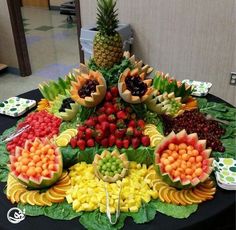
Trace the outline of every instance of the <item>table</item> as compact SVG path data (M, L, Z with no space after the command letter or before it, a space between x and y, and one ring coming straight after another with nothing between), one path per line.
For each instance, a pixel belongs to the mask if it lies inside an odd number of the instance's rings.
M139 230L146 229L150 230L153 229L163 230L168 229L174 230L175 229L199 229L203 227L206 229L235 229L235 198L236 193L233 191L225 191L218 187L217 186L217 191L213 200L205 202L199 205L198 210L186 219L176 219L157 212L156 217L152 222L140 225L134 223L129 217L125 223L124 229L135 229ZM72 230L85 229L79 222L78 218L68 221L57 221L44 216L36 217L32 217L26 216L25 220L24 220L18 224L12 224L7 219L7 213L9 209L13 207L6 197L3 191L5 184L0 182L0 230L11 230L9 229L26 230L30 229L37 230L47 229L54 230L66 230L64 229ZM14 125L21 117L17 118L13 118L0 115L0 134L6 129ZM25 98L32 99L39 101L42 97L38 89L36 89L18 96ZM208 100L218 102L225 102L219 98L209 94L207 97Z

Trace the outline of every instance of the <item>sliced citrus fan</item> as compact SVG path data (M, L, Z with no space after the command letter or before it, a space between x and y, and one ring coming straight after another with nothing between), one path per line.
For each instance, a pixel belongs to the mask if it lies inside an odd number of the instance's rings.
M155 125L151 124L146 124L143 132L145 134L143 135L148 135L150 139L150 145L151 147L155 147L161 142L164 137L163 136L157 129Z
M40 192L40 190L28 190L26 186L21 183L13 176L9 173L7 183L7 187L6 194L7 192L7 197L13 204L16 203L28 204L32 205L45 206L50 206L53 204L51 203L56 203L63 202L65 198L67 191L70 189L71 185L69 176L67 172L63 172L58 182L51 187L45 192Z

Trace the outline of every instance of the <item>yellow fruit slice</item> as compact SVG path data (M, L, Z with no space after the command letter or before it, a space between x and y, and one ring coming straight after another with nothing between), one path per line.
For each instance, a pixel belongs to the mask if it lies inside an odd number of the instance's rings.
M172 194L176 192L176 189L171 189L169 192L169 197L171 200L173 204L179 205L181 203L175 198L176 197Z
M149 136L150 138L155 135L158 135L156 131L157 130L152 129L148 129L144 131L144 134Z
M200 194L198 189L197 191L195 187L193 190L193 193L203 201L204 201L208 198L205 197L207 196L205 195L201 193Z
M38 192L34 194L33 197L34 203L39 206L44 206L44 201L43 203L40 196L42 195Z
M17 189L19 190L15 190L10 196L10 200L13 205L16 201L17 204L20 200L20 196L28 190L25 189Z
M189 201L185 195L185 190L181 190L179 193L181 199L187 204L191 205L193 203L190 199Z
M61 177L60 176L59 181L63 180L65 177L68 177L68 171L63 171Z
M22 194L21 193L20 199L20 203L25 204L27 203L26 198L26 197L28 193L26 192Z
M70 179L69 176L64 177L61 181L60 179L56 184L57 185L63 185L64 187L65 183L67 185L70 185ZM68 183L69 183L69 184L68 184Z
M20 186L22 185L17 183L15 184L11 185L13 186L7 187L7 192L6 190L7 197L9 197L10 198L14 192L21 189L25 189L26 190L23 186Z
M216 190L216 188L214 187L210 188L206 188L206 187L199 185L201 186L197 186L197 188L201 191L206 194L213 195L215 194Z
M34 197L35 193L38 193L38 191L30 191L26 192L26 200L28 204L32 205L36 205L35 200L34 202Z
M204 201L204 200L193 192L193 189L189 190L189 196L190 196L195 200L201 201L200 202L200 203Z
M76 136L78 132L77 129L69 129L65 130L62 134L64 133L68 134L72 137Z
M53 193L50 189L45 193L46 195L46 197L50 202L55 203L59 203L64 201L65 197L65 196L60 195L54 192Z
M180 205L186 205L186 203L182 200L180 195L180 191L176 190L172 195L174 196L174 199L178 201Z
M159 191L161 187L168 187L168 185L164 182L160 180L159 181L155 181L155 183L153 183L153 190L155 191Z
M153 128L156 129L156 126L153 124L146 124L144 128L145 129L149 128Z
M149 172L145 177L145 179L148 179L152 181L156 179L158 179L157 175L155 171L151 171L153 172Z
M56 145L59 147L64 147L68 145L69 144L69 140L67 138L59 137L60 138L56 139Z
M40 202L45 206L51 206L52 204L52 202L48 200L45 193L41 193L43 194L39 194L39 202Z
M163 136L157 135L155 135L151 137L151 144L150 142L151 146L151 147L155 147L156 146L163 140Z
M66 193L71 187L72 186L61 187L56 186L52 187L52 190L56 193L64 195L66 195Z
M171 201L169 197L168 198L169 187L165 186L164 186L160 188L159 193L159 197L162 202L172 203L171 202Z
M192 196L190 190L185 190L184 193L185 199L186 199L191 202L194 203L201 203L202 202L201 199L197 199Z

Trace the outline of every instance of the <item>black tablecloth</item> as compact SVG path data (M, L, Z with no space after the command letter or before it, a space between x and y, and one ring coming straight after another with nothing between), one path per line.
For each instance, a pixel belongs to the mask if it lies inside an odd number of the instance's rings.
M157 213L155 219L148 223L140 225L134 223L131 218L127 218L125 224L124 229L143 229L147 230L156 229L161 230L166 229L170 230L179 229L229 229L227 230L235 229L235 192L231 191L225 191L218 187L215 197L213 200L205 202L199 205L198 210L186 219L177 219L160 214L162 213ZM31 217L27 216L23 221L18 224L12 224L7 219L7 213L9 209L13 207L7 199L5 194L3 192L5 184L0 182L0 230L16 229L19 230L40 230L45 229L66 230L64 229L72 230L85 229L79 222L78 218L68 221L57 221L44 216L36 217ZM18 119L0 115L0 134L6 129L14 125L20 117ZM24 98L33 99L39 101L42 97L38 89L19 95ZM218 102L224 102L221 99L209 94L207 97L208 100Z

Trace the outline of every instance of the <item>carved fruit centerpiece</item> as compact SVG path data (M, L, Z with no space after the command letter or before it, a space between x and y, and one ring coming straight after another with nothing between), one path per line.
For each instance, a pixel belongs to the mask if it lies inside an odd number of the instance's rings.
M106 87L106 82L104 78L100 72L96 71L89 71L89 73L88 74L84 73L79 74L77 77L77 81L72 82L71 91L71 98L78 103L86 107L94 107L100 103L103 99L105 97L107 86Z
M72 120L76 115L79 109L79 104L74 101L69 97L65 95L58 95L56 99L54 101L50 103L51 105L49 111L58 117L62 118L63 120L68 121Z
M24 148L18 147L17 145L14 155L10 155L10 170L13 176L28 187L30 188L37 189L48 187L55 183L60 177L62 173L62 157L59 148L53 143L47 139L41 140L37 138L32 142L27 140Z
M157 172L163 179L168 184L177 188L186 188L193 187L200 183L205 181L209 176L213 169L212 164L214 158L209 158L212 149L206 149L206 140L198 140L198 137L196 133L193 133L188 135L185 130L183 130L176 134L172 132L160 143L155 151L155 164Z
M152 79L145 79L146 77L146 71L142 71L142 69L136 68L132 70L128 68L121 74L119 78L118 85L119 93L123 100L127 102L132 104L136 104L141 103L146 100L153 90L151 86L152 82Z
M118 150L114 150L110 153L109 151L105 150L104 150L101 155L96 154L93 163L94 168L96 176L104 181L109 182L115 182L125 177L128 171L129 163L125 154L120 154Z

